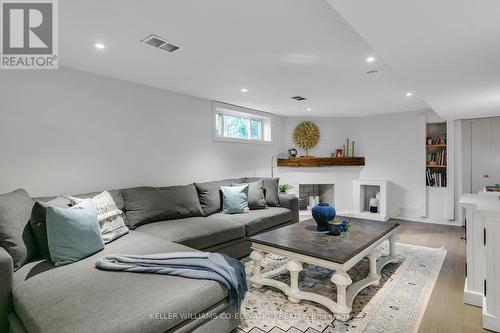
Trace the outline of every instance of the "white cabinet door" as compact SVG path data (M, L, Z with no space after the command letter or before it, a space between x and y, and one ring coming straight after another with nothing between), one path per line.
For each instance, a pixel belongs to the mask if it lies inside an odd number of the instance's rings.
M490 152L491 140L491 119L487 118L488 119L476 119L471 122L471 158L472 156L471 171L472 193L476 193L487 185L488 180L491 167L491 156Z
M500 117L495 118L488 118L471 120L471 186L472 193L476 193L486 186L491 186L500 183Z
M492 120L491 132L491 167L489 185L500 184L500 117L490 119Z

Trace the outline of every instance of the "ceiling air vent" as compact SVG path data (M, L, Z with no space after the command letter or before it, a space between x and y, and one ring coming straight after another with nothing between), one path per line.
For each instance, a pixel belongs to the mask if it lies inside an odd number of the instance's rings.
M147 44L161 49L168 52L172 52L180 48L177 46L156 35L151 35L140 41Z
M295 96L291 98L297 101L301 101L306 100L306 98L301 96Z
M160 46L160 49L170 52L172 52L178 49L179 47L170 43L167 43Z

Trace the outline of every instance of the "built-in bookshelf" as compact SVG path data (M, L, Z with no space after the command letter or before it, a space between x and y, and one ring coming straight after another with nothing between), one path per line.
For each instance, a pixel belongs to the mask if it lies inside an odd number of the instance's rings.
M447 130L446 123L427 123L426 146L426 185L433 187L447 187Z

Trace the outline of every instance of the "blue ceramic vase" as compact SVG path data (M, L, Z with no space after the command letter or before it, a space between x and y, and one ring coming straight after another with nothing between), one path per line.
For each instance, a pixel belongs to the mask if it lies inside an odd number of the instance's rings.
M336 214L335 208L327 203L320 203L312 208L312 215L317 224L316 231L329 231L329 222L335 218Z

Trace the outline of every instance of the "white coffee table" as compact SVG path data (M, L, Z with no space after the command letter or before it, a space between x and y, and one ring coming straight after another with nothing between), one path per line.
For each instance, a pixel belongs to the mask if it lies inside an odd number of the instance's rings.
M352 308L353 299L360 291L370 285L378 285L382 268L389 263L398 261L395 248L397 223L351 218L351 229L348 234L344 234L340 236L331 236L321 232L315 231L316 224L312 219L263 233L250 238L253 251L249 257L254 261L254 273L249 279L250 283L255 287L271 286L282 291L287 295L290 302L297 303L304 299L321 304L330 310L338 320L345 321L349 319ZM302 263L315 265L334 270L331 280L337 287L337 296L336 300L314 293L301 291L299 287L299 273L303 268ZM288 258L287 264L268 272L261 272L261 263L266 253L276 254ZM354 283L346 272L366 256L369 261L370 270L367 277ZM287 271L290 271L290 286L272 278ZM383 256L377 251L377 247L388 239L390 246L389 253Z

